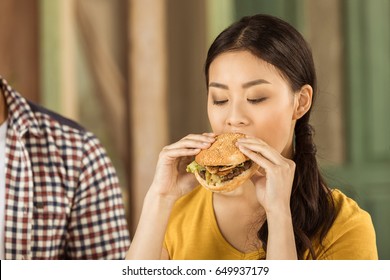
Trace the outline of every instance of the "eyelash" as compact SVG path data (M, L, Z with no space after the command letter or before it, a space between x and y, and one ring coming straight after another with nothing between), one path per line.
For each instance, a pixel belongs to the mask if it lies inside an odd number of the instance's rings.
M260 103L266 100L268 98L264 97L263 98L253 99L247 99L248 102L254 104Z
M261 98L257 99L247 99L248 102L252 104L257 104L262 102L266 100L268 98ZM226 103L227 102L229 101L227 100L214 100L213 103L215 105L220 106Z
M213 104L218 106L219 104L219 106L222 105L228 101L229 100L215 100L214 99Z

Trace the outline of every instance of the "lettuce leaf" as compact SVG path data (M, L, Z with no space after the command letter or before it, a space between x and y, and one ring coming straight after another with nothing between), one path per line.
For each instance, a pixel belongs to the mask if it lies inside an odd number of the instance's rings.
M192 162L187 166L186 171L190 173L194 173L199 172L202 170L206 170L205 169L202 165L200 165L195 161Z

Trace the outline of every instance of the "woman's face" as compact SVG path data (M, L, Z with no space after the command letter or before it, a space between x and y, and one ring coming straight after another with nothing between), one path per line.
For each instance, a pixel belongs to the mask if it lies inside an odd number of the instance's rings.
M294 114L297 101L288 83L274 66L260 59L247 51L235 51L219 54L211 64L209 70L208 101L208 116L213 131L217 134L229 132L239 132L259 138L288 158L292 158L292 140L295 123Z

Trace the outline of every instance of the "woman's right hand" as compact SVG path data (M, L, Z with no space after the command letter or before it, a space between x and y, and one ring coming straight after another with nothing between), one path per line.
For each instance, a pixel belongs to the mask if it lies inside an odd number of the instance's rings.
M196 155L203 149L207 149L215 140L215 134L211 133L205 133L203 134L191 134L186 136L177 142L167 146L160 152L158 162L156 168L154 179L149 191L159 196L175 201L179 198L192 190L196 186L197 182L194 175L186 172L187 165L193 161L195 155Z

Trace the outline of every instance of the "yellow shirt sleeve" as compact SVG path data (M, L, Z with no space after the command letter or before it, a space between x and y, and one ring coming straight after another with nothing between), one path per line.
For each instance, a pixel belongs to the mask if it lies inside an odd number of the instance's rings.
M356 202L348 197L338 190L333 190L332 194L334 198L335 205L338 213L334 222L322 243L324 245L317 247L317 259L334 260L374 260L378 259L375 231L370 215L358 206Z

